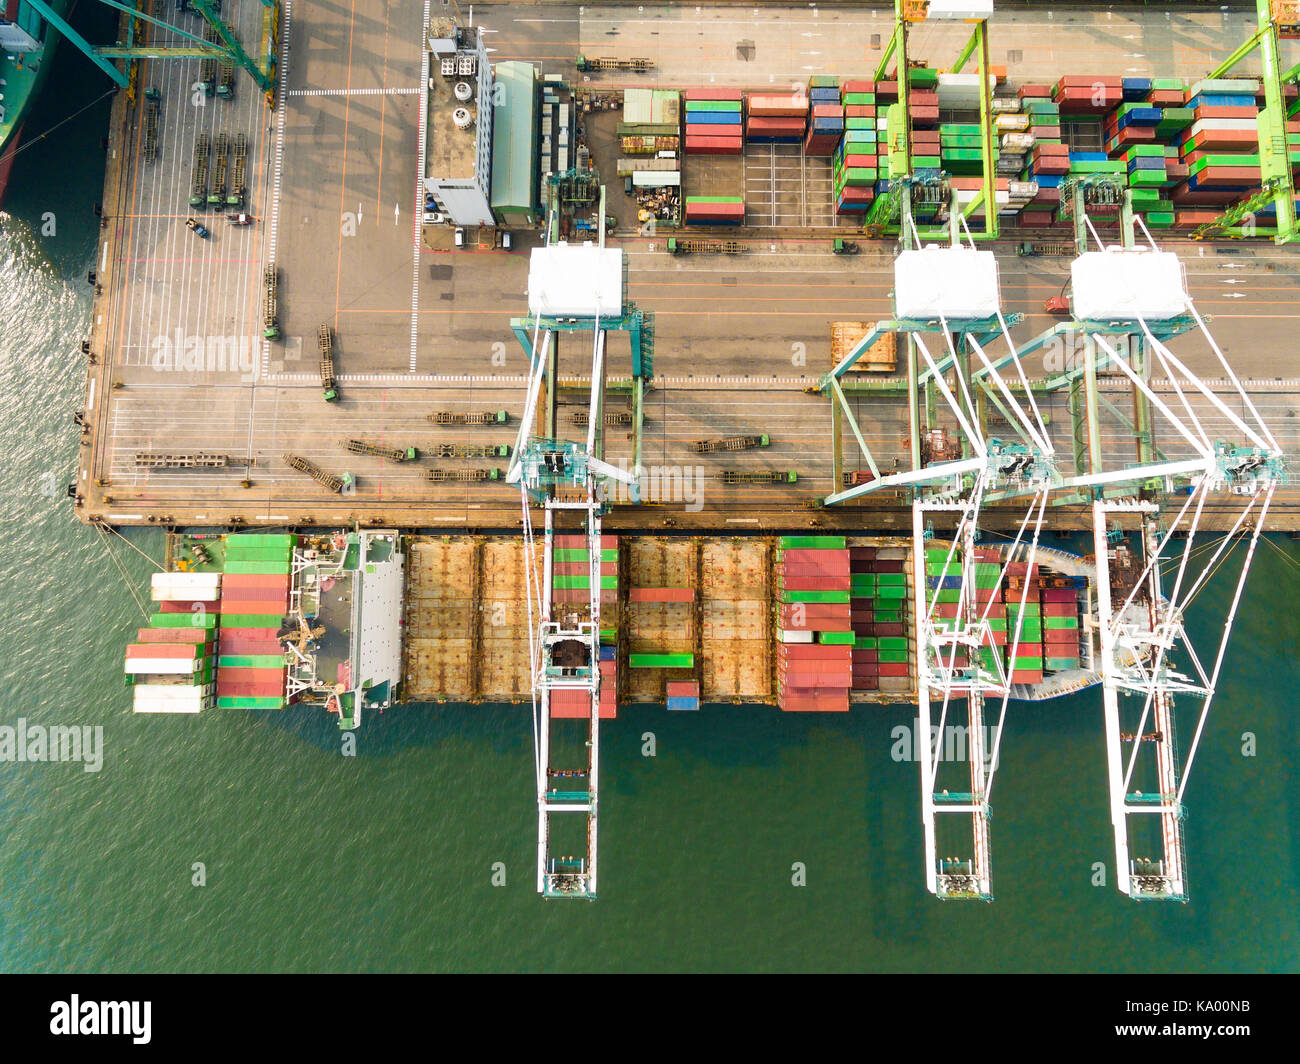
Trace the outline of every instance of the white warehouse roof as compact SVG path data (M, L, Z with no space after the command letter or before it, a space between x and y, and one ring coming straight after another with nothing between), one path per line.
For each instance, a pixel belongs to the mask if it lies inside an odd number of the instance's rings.
M621 317L623 254L621 249L601 248L592 244L574 245L560 244L534 249L531 254L528 285L528 304L530 313L557 317L612 318Z

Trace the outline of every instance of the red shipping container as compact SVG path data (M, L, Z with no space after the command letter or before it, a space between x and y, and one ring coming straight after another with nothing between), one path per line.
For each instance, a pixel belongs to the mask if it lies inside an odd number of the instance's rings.
M628 591L628 602L663 603L694 603L695 594L692 588L635 588Z
M278 588L289 589L291 577L287 573L282 575L278 574L224 574L222 582L223 596L229 588L237 587Z
M876 82L869 80L855 79L842 82L840 86L841 95L861 93L875 93L878 87ZM893 85L896 93L896 83L890 82L883 82L879 85Z
M902 636L906 634L904 623L882 623L878 622L875 626L875 634L879 636Z
M191 660L201 655L201 648L193 644L150 643L152 644L129 644L126 648L125 659Z
M1052 91L1051 86L1044 84L1031 84L1020 86L1017 92L1017 96L1021 99L1037 98L1042 99L1050 98Z
M588 537L584 534L556 534L554 538L554 547L568 549L586 549L588 544ZM618 544L618 535L606 534L600 537L602 548L616 548Z
M782 701L780 707L785 712L847 712L849 707L846 693L835 697L813 696L786 696Z
M844 112L842 104L834 103L814 103L812 106L812 114L814 118L819 117L842 117Z
M1043 678L1043 674L1041 670L1016 670L1012 672L1010 679L1012 684L1032 684L1041 683Z
M209 630L196 628L169 628L165 629L139 628L137 632L137 641L141 643L180 644L202 644L208 642L213 633Z
M834 644L778 644L777 651L778 657L782 656L791 661L848 661L852 648L846 645Z
M694 137L687 135L685 145L685 149L688 154L713 155L740 155L743 150L743 140L739 138L709 137Z
M844 105L843 111L845 118L872 118L877 117L877 109L874 105L856 104Z
M201 610L205 612L217 612L218 603L215 599L206 601L167 601L152 603L159 613L168 614L188 613L197 612Z
M1182 107L1184 94L1182 90L1161 90L1153 89L1148 94L1147 103L1152 106L1163 107Z
M703 87L699 88L691 88L684 91L685 99L689 101L728 101L741 100L743 96L742 90L723 88Z
M878 666L880 676L885 677L904 677L909 675L909 665L906 663L880 663Z
M875 86L876 105L879 106L883 103L890 103L897 102L898 98L898 84L896 80L885 81L877 82Z
M939 105L939 99L937 91L933 90L912 89L909 95L909 106L936 107Z
M803 134L807 126L806 118L798 117L772 116L761 116L753 115L747 121L746 126L748 133L766 135L789 135L793 133Z
M873 155L846 155L843 160L842 166L846 168L876 168L877 164L877 156Z
M859 679L855 679L852 690L857 691L875 691L879 689L878 679L874 677L864 677Z
M239 615L258 614L277 617L283 616L285 605L281 602L257 602L235 601L222 601L219 610L220 614Z
M694 681L671 681L666 684L667 697L698 697L700 688L699 682Z
M1256 120L1258 113L1258 108L1252 105L1244 106L1225 106L1201 105L1194 110L1194 116L1196 120L1209 119L1243 119Z
M815 566L829 572L849 572L849 557L846 550L789 549L783 552L779 560L780 565L789 565Z
M895 574L906 572L905 562L901 559L877 559L873 572Z
M686 205L686 218L733 220L744 219L744 204L731 202L721 203L693 204L688 198Z
M1056 87L1057 91L1069 87L1076 88L1080 87L1091 88L1095 86L1102 86L1118 90L1122 90L1122 78L1111 76L1083 75L1066 75L1059 78Z

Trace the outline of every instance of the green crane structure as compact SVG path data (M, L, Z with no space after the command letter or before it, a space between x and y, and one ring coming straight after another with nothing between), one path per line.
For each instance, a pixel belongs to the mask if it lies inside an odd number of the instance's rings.
M928 5L908 0L895 0L895 28L874 73L875 81L889 80L887 74L892 59L896 59L898 103L888 109L886 130L888 138L890 191L875 201L864 222L865 227L890 225L899 215L895 180L913 175L909 112L908 55L908 27L910 23L924 21L928 15ZM980 79L980 110L982 187L972 200L960 208L962 216L969 218L983 206L984 210L984 230L970 234L975 240L996 240L999 232L996 198L996 167L987 21L976 20L970 37L947 72L958 74L972 56L976 57L976 71ZM921 238L947 239L947 229L919 229Z
M128 15L126 44L107 46L93 46L43 0L31 0L32 6L56 29L82 52L119 87L129 87L131 77L113 61L123 59L133 62L143 59L214 58L243 68L266 95L269 104L274 105L276 78L275 74L280 18L280 0L263 0L263 31L259 59L254 59L243 46L229 26L220 18L210 0L190 0L191 7L200 14L219 39L210 41L157 18L119 0L97 0ZM191 43L178 46L162 46L143 43L137 39L137 22L143 22L171 32Z
M1300 77L1300 63L1282 72L1279 55L1279 25L1285 26L1289 34L1296 32L1294 26L1279 23L1269 0L1256 0L1258 29L1207 76L1212 79L1224 77L1257 48L1260 55L1265 105L1257 117L1260 166L1263 189L1226 211L1217 221L1200 226L1194 235L1199 239L1221 234L1232 236L1272 236L1275 243L1286 244L1300 237L1295 208L1295 188L1287 144L1286 128L1287 116L1282 86ZM1275 226L1264 227L1254 224L1254 213L1271 202L1275 212Z

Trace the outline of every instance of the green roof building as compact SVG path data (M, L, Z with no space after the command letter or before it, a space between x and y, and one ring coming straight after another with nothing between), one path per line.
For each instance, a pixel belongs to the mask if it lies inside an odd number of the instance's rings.
M495 65L495 88L491 196L491 207L499 227L537 225L540 215L536 201L539 149L538 140L537 69L531 62L503 61Z

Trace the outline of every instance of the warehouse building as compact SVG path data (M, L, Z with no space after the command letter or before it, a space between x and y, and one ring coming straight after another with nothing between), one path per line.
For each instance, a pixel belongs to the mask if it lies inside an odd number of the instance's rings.
M538 161L537 69L531 62L505 61L497 64L494 73L495 100L492 159L491 208L499 226L531 226L537 224L539 213L535 192Z

